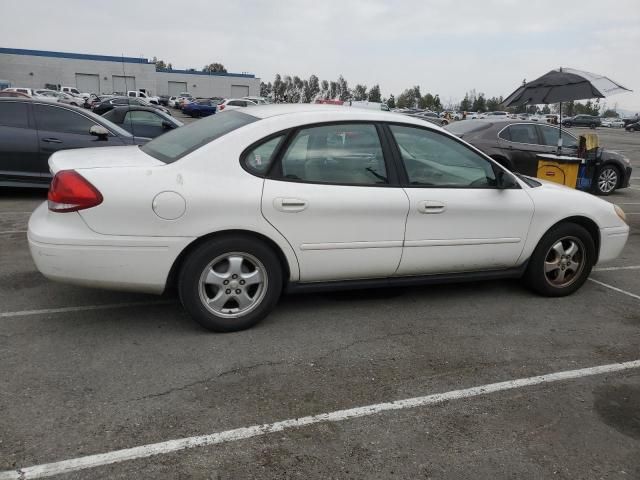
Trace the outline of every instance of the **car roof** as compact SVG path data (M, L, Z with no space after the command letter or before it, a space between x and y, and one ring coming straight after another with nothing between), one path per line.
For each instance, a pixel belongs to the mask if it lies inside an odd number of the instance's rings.
M334 117L336 121L345 120L379 121L409 123L420 126L427 126L431 128L440 129L439 127L431 123L418 118L413 118L406 115L385 111L325 104L270 104L262 105L252 106L242 110L243 113L262 119L278 116L308 114L312 113L329 114Z

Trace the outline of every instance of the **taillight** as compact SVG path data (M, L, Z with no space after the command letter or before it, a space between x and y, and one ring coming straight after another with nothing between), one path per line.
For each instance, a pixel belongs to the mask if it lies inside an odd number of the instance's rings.
M219 106L218 104L218 107L220 111L224 110L225 106L224 104L220 104Z
M48 194L48 207L50 211L57 212L72 212L97 206L104 201L101 193L87 180L74 170L62 170L57 173L52 180Z

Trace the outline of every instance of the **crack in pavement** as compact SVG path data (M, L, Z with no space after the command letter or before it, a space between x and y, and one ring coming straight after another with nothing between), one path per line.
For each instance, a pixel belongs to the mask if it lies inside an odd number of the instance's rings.
M204 379L194 381L181 386L171 388L162 392L147 395L128 400L126 402L139 401L165 396L179 391L183 391L195 386L204 384L214 380L228 375L232 375L266 366L276 366L288 363L285 359L280 361L268 361L250 365L230 369ZM407 336L420 336L428 334L430 332L400 332L396 333L390 333L383 336L374 337L367 339L356 340L348 344L332 350L314 359L310 359L304 362L306 364L313 363L324 360L329 357L341 351L347 350L356 345L370 343L394 337Z

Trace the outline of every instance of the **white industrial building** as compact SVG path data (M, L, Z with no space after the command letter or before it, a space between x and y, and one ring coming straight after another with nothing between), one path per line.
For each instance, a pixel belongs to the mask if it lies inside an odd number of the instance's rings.
M157 72L154 64L143 58L98 55L8 48L0 48L0 80L15 87L40 88L58 88L62 86L76 87L79 91L89 93L110 93L141 89L154 95L173 95L183 92L188 92L197 97L240 97L250 95L259 95L260 87L260 79L251 74L241 73L210 73L194 71L163 69Z

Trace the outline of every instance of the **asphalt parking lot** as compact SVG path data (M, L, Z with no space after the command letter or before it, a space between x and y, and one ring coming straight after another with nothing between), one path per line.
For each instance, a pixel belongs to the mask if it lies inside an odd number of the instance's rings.
M632 232L623 254L613 263L599 266L584 287L570 298L540 298L513 281L287 296L268 319L251 330L230 334L209 334L187 317L173 296L159 297L87 289L50 282L35 271L24 234L30 212L45 198L45 193L14 190L0 191L0 468L0 480L49 476L72 479L101 478L128 479L386 478L457 479L497 478L640 479L640 268L640 134L598 128L603 146L625 152L634 167L632 186L606 198L626 210ZM566 371L574 373L534 379L530 377ZM391 407L386 402L414 399ZM498 387L494 383L526 379ZM236 430L266 424L258 429Z

